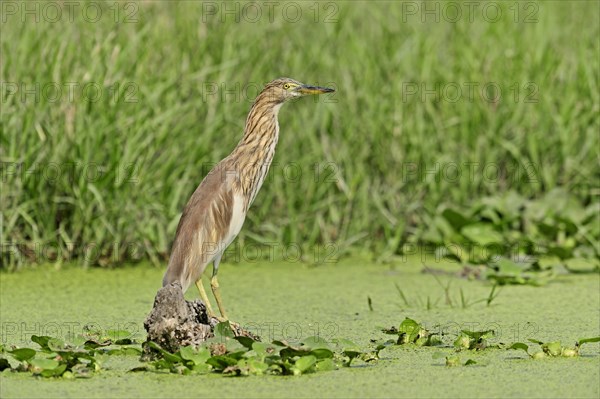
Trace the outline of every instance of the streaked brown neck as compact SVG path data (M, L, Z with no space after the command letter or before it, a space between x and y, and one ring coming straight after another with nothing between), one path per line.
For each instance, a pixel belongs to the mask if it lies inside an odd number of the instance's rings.
M247 117L243 136L229 158L238 159L235 166L240 176L240 188L243 192L246 199L246 209L250 206L262 184L272 161L279 134L278 118L278 112L282 103L274 100L268 91L263 91L256 99Z
M257 147L264 147L268 140L277 139L278 129L277 118L279 109L282 103L275 101L268 92L263 91L258 96L252 106L247 117L243 136L236 149L242 151L249 149L253 149Z

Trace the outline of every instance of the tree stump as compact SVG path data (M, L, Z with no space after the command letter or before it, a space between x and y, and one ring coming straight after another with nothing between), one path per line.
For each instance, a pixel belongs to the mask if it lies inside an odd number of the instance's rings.
M180 283L173 283L161 288L157 293L154 302L153 308L144 321L144 327L147 332L147 342L152 341L158 344L164 349L172 353L176 352L182 346L192 346L197 347L208 339L214 337L214 327L219 323L219 319L208 317L205 304L200 300L188 301L184 299L184 295ZM231 323L232 330L235 336L247 336L255 340L260 340L257 336L245 330L235 323ZM148 345L144 345L142 359L153 359L155 354Z

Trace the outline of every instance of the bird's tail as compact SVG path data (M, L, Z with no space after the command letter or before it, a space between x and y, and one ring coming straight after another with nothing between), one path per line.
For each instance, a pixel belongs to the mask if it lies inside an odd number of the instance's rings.
M190 279L189 268L185 266L188 260L181 256L179 256L179 251L173 250L171 255L167 269L163 277L162 283L163 287L175 282L178 282L181 286L184 293L191 283Z

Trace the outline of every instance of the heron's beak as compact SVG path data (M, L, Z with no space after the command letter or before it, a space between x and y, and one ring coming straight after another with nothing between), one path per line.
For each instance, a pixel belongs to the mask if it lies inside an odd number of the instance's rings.
M321 87L316 86L302 85L295 90L303 95L310 95L321 94L328 93L336 91L335 90L331 88Z

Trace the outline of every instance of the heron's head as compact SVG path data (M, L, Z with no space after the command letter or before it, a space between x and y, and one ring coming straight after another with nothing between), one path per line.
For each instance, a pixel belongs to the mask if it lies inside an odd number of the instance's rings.
M330 88L307 85L290 78L279 78L266 85L261 94L266 95L269 100L274 102L280 104L294 98L310 95L329 93L335 91L334 89Z

